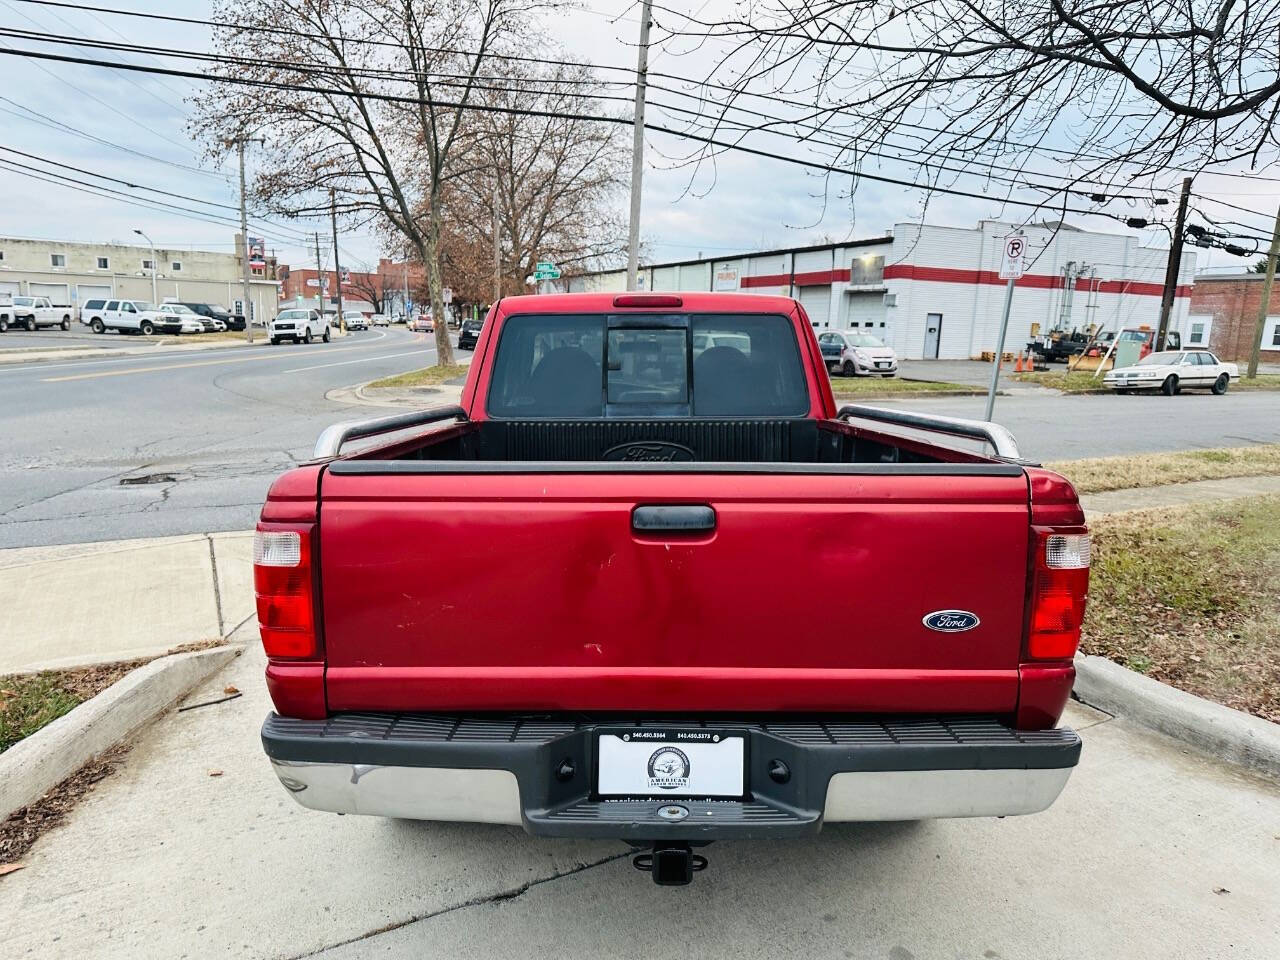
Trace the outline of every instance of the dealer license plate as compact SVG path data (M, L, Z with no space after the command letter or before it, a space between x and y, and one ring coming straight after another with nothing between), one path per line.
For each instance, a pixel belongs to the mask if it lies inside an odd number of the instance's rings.
M600 732L597 736L597 794L603 797L741 797L745 795L745 771L746 755L745 736L732 731L631 728L624 730Z

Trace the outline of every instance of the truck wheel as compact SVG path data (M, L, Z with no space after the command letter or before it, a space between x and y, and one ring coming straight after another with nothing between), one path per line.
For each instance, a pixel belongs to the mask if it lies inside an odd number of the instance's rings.
M277 346L280 342L279 338L272 337L270 340L270 344L273 346Z
M1228 388L1229 382L1229 375L1223 372L1215 381L1211 389L1213 394L1218 395L1225 394Z
M96 334L103 334L105 331L105 326L103 322L100 318L93 318L90 323L91 330Z
M307 327L303 335L303 342L307 344L311 343L313 339L312 331L311 331L310 327Z
M9 324L7 317L0 317L0 333L7 332Z
M37 328L36 322L34 317L28 317L25 322L25 329L29 332L34 332Z
M64 317L60 325L61 329L65 332L70 330L71 326L69 317Z
M330 331L327 326L323 333L322 338L322 342L329 343L331 340L331 335Z
M846 360L843 364L841 370L842 375L848 377L852 377L856 376L856 368L852 361Z
M1169 375L1161 386L1161 392L1168 396L1174 396L1180 392L1177 375Z
M140 326L140 331L143 336L152 336L154 333L154 325L149 321L143 321Z

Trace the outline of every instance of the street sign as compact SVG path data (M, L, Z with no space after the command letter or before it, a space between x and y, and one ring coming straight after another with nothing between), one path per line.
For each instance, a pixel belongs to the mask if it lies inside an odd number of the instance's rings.
M536 263L536 271L539 272L550 271L555 269L554 263L547 261L540 261Z
M553 279L559 279L561 274L557 267L551 262L541 261L537 262L534 276L537 281Z
M1001 264L999 272L1000 279L1009 280L1022 278L1024 271L1024 262L1027 246L1026 237L1020 234L1012 234L1004 238Z
M451 304L453 299L453 292L451 288L447 286L442 288L442 302L447 305Z

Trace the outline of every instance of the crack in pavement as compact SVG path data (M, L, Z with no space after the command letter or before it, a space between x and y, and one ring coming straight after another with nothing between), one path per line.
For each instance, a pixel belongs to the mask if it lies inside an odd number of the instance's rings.
M583 864L579 864L568 870L532 880L518 886L490 894L480 895L459 903L400 921L393 922L354 937L299 954L292 955L286 960L302 960L320 955L328 951L364 941L421 922L429 920L461 910L488 904L507 902L518 898L534 887L567 877L632 856L636 852L630 848L625 851Z

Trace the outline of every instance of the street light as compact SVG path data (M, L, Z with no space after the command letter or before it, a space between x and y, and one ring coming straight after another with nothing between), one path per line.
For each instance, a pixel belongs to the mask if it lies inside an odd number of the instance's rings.
M158 298L157 289L157 273L158 265L156 257L156 249L153 241L141 229L135 229L134 233L140 235L147 241L151 248L152 256L152 304L156 307Z

